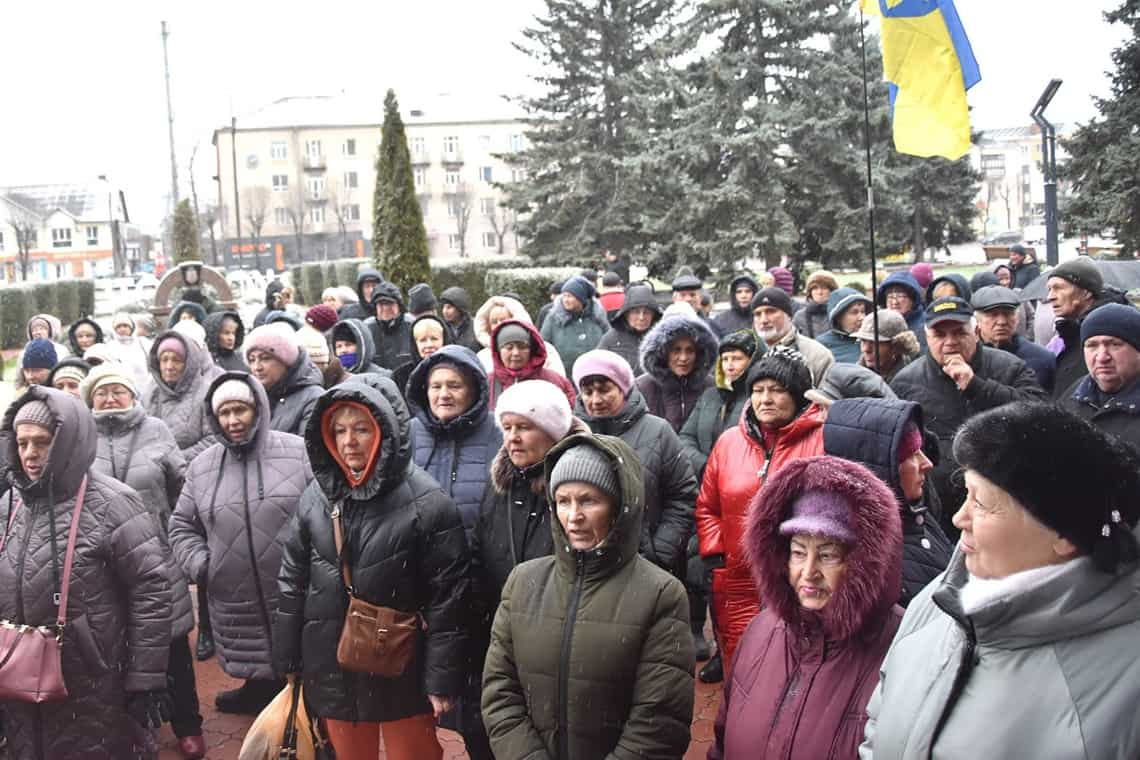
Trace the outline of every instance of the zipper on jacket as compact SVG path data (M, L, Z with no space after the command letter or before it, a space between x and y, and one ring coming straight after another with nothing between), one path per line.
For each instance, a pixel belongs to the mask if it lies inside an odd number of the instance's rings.
M585 555L578 551L577 556L575 578L563 626L559 671L558 693L559 727L559 760L570 760L568 729L568 703L569 675L568 671L574 625L579 606L585 571Z
M930 743L930 749L928 757L933 758L934 749L940 734L948 721L950 715L962 693L975 665L976 641L976 636L972 623L964 624L958 621L966 637L966 644L946 703L935 726Z

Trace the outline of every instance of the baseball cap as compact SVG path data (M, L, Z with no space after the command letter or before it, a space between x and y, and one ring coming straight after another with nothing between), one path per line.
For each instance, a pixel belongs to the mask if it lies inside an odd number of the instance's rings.
M928 326L944 321L955 321L961 323L966 323L973 317L974 311L970 304L963 299L956 297L944 297L935 300L926 307L925 314L925 321Z

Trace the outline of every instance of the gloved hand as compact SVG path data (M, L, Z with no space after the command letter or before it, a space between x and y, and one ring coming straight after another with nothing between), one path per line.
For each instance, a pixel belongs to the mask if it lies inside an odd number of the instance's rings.
M162 723L170 720L172 716L172 702L168 692L164 691L156 691L136 692L129 694L126 708L129 715L142 727L146 729L156 729L161 727Z
M714 569L725 568L725 555L721 554L715 554L702 557L702 562L704 563L706 578L706 582L709 588L711 588L711 580Z

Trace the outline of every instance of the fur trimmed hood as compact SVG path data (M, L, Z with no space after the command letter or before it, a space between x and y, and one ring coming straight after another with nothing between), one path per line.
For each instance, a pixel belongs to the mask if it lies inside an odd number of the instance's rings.
M576 317L582 315L598 323L604 331L610 329L610 323L606 311L597 298L591 298L589 303L584 305L583 311L579 313L572 313L567 310L560 299L555 300L547 319L553 320L556 325L564 326Z
M719 341L710 328L698 318L678 316L664 318L646 334L640 346L640 359L645 372L662 383L672 375L668 367L668 345L678 337L689 337L696 343L698 358L690 377L701 378L708 376L717 362Z
M749 504L744 538L745 552L760 598L791 626L818 625L829 641L843 641L861 633L867 626L883 620L900 596L903 544L898 502L890 489L863 466L835 457L824 456L798 459L785 465L766 482ZM847 570L841 586L821 613L805 612L788 581L789 538L779 535L779 525L786 519L795 500L802 494L813 489L845 495L851 504L857 540L847 553Z
M492 296L480 306L474 317L474 330L476 338L482 346L489 347L491 342L490 311L500 305L509 311L512 319L533 325L533 321L526 308L516 299L505 296Z
M505 494L509 492L511 481L518 471L516 467L512 465L505 444L497 453L493 460L490 470L491 483L496 492L500 494ZM532 492L536 494L544 494L546 486L546 479L544 473L544 462L540 460L523 472L529 473L532 469L536 470L536 476L531 479L530 487ZM590 434L590 428L579 418L573 416L567 436L582 433Z

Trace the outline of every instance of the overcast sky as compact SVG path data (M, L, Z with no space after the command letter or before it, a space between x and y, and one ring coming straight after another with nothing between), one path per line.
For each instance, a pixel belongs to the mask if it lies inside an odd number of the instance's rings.
M0 185L82 181L104 174L125 189L133 220L152 225L162 218L170 183L160 21L167 21L181 193L189 194L188 165L194 145L199 145L195 170L200 198L212 197L213 152L209 143L213 129L274 99L288 95L347 92L378 94L393 85L403 101L413 100L413 92L511 94L527 86L528 60L510 46L543 3L539 0L429 0L368 3L328 0L303 4L241 0L154 1L143 4L58 0L46 3L12 3L5 8L0 63L5 74L0 134ZM981 68L983 81L969 93L976 128L1029 124L1028 113L1050 77L1066 80L1047 114L1057 122L1087 121L1094 113L1090 96L1107 94L1111 49L1119 44L1124 30L1106 25L1101 14L1120 0L956 0Z

